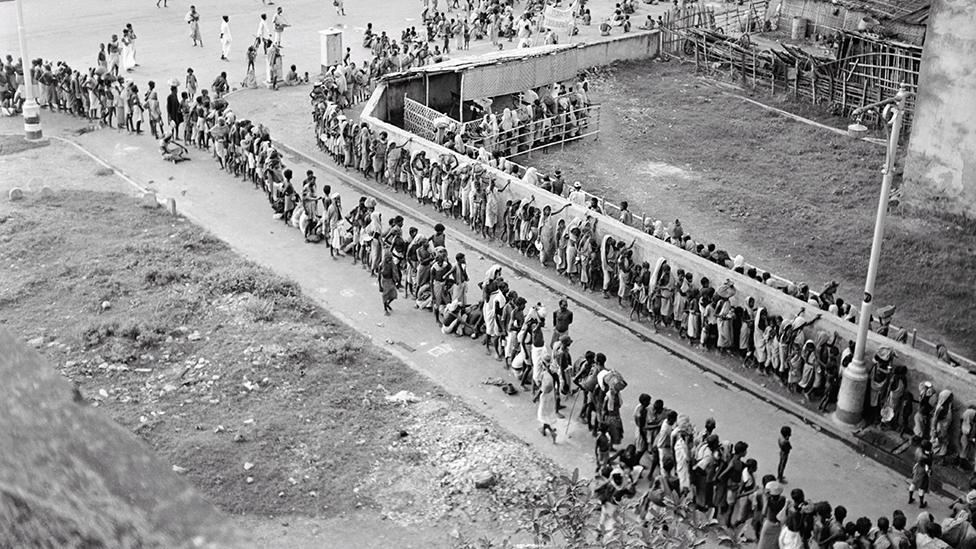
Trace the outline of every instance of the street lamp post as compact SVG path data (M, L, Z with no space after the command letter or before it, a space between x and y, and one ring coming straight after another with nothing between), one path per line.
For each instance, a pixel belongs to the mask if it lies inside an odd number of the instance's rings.
M37 141L43 138L40 116L40 106L33 94L33 82L31 62L28 54L22 4L23 0L16 0L17 21L19 42L20 47L24 80L25 100L23 107L23 112L25 136L28 141Z
M854 110L855 115L887 104L893 112L890 122L892 126L889 138L870 257L853 358L849 366L844 369L834 419L840 423L850 427L858 427L861 423L869 373L864 363L864 357L873 306L873 297L885 228L890 190L894 174L894 168L906 102L910 94L904 83L894 97Z

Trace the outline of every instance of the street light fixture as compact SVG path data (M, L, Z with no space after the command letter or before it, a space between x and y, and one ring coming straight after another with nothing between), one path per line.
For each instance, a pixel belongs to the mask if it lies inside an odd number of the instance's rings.
M18 33L24 79L25 101L23 109L25 136L28 141L37 141L43 138L40 116L40 105L34 96L32 68L27 48L22 5L23 0L16 0L16 6Z
M888 203L904 114L907 100L913 94L908 91L906 84L902 84L894 97L856 109L851 113L855 115L884 106L881 117L890 119L888 123L892 125L889 137L872 245L853 358L849 366L844 369L839 392L837 408L833 416L837 422L852 428L860 427L869 374L864 364L864 359L867 336L870 326L876 280L888 209Z

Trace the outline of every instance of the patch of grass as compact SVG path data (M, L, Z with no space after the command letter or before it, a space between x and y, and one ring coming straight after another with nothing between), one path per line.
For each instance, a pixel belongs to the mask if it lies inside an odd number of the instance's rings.
M48 146L51 141L28 141L22 136L4 135L0 135L0 156L13 154L29 150Z
M94 175L101 177L105 177L114 175L114 170L107 168L102 167L95 170Z
M585 189L614 201L629 200L631 210L668 223L678 217L691 238L746 257L746 261L817 290L830 279L840 282L839 297L857 304L863 287L872 236L885 148L797 122L747 103L696 77L691 68L673 64L619 63L593 77L593 99L602 103L600 139L533 156L528 162L548 172L558 168L585 183ZM976 331L969 329L976 302L970 283L976 276L976 234L970 224L935 218L931 214L894 210L890 214L876 294L877 303L898 305L895 324L917 329L923 338L948 342L949 348L971 357L976 356ZM755 98L804 115L811 115L815 109L769 97ZM834 127L845 127L848 121L827 115L815 118Z
M203 284L215 295L232 295L248 293L260 298L295 297L301 294L297 284L267 271L250 265L233 265L220 267L209 273L203 280Z
M187 277L187 273L168 268L158 269L153 268L147 271L144 275L144 280L147 286L164 286L184 281Z

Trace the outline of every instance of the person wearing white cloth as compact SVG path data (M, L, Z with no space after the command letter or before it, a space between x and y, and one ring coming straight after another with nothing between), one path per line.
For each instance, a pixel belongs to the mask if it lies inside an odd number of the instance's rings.
M273 37L274 44L281 45L282 35L285 29L291 25L286 20L283 14L283 8L279 6L273 19L272 24L274 32Z
M229 24L229 16L225 15L222 18L220 29L220 39L222 51L221 60L227 60L231 49L232 39L231 30Z
M267 14L262 13L259 18L257 30L255 36L255 49L262 45L265 54L267 54L268 47L270 43L270 33L267 20Z

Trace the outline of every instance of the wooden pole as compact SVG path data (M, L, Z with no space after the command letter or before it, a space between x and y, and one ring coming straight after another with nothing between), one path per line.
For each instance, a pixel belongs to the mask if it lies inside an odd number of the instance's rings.
M834 102L835 90L835 81L834 76L832 71L829 75L829 102L832 103Z
M841 87L842 111L846 117L847 103L847 82L846 78L841 78Z
M745 87L746 83L746 50L742 50L742 64L739 68L740 71L742 71L742 86Z
M811 81L812 101L814 105L817 105L817 75L816 70L812 70Z
M755 51L753 51L752 79L752 88L755 89L757 85L757 57Z
M700 68L699 47L697 35L694 42L695 46L694 48L695 50L695 71L698 75Z
M798 58L795 62L795 77L794 82L793 91L794 101L798 98L799 85L800 75L800 64Z

